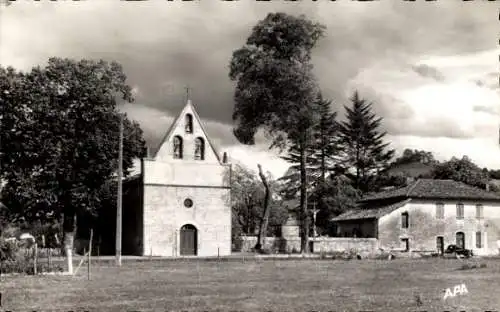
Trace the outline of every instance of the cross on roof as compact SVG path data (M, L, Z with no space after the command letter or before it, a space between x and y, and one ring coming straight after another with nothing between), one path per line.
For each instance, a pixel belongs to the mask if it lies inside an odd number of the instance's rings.
M189 93L190 89L188 84L185 88L186 90L186 101L189 101Z

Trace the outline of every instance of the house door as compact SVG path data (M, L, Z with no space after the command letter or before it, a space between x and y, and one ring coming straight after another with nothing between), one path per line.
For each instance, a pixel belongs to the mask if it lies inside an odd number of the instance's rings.
M444 238L442 236L438 236L436 240L436 244L437 250L440 255L444 254Z
M187 224L182 227L180 231L180 254L183 255L196 255L197 253L197 229L193 225Z
M457 247L465 249L465 234L462 232L457 232L456 235L456 243Z

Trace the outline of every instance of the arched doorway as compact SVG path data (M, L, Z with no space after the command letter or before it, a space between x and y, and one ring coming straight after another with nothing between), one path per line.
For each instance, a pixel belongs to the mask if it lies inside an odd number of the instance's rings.
M457 232L456 235L456 243L457 247L466 249L465 248L465 234L462 232Z
M185 224L187 225L182 226L180 230L180 255L197 255L197 231L196 227L190 224Z

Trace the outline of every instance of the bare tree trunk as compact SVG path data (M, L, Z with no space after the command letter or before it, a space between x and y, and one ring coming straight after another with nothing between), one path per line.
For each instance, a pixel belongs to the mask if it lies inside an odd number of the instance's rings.
M306 255L309 251L308 244L309 238L309 220L307 212L307 183L306 160L306 145L304 140L300 147L300 177L301 181L300 186L300 208L301 234L301 253Z
M258 164L259 174L260 177L265 189L263 216L260 223L256 247L255 245L255 250L260 251L263 247L263 238L267 234L268 221L270 212L269 205L271 193L267 180L263 172L260 164Z

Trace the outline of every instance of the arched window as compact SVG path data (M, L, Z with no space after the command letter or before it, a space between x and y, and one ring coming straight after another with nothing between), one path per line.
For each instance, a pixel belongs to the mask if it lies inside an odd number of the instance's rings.
M193 131L193 119L191 114L186 114L185 117L185 132L188 133L192 133Z
M197 137L195 141L195 151L194 156L195 160L204 160L205 144L203 138Z
M174 156L175 159L182 159L183 157L183 142L181 137L179 136L175 136L173 140Z

